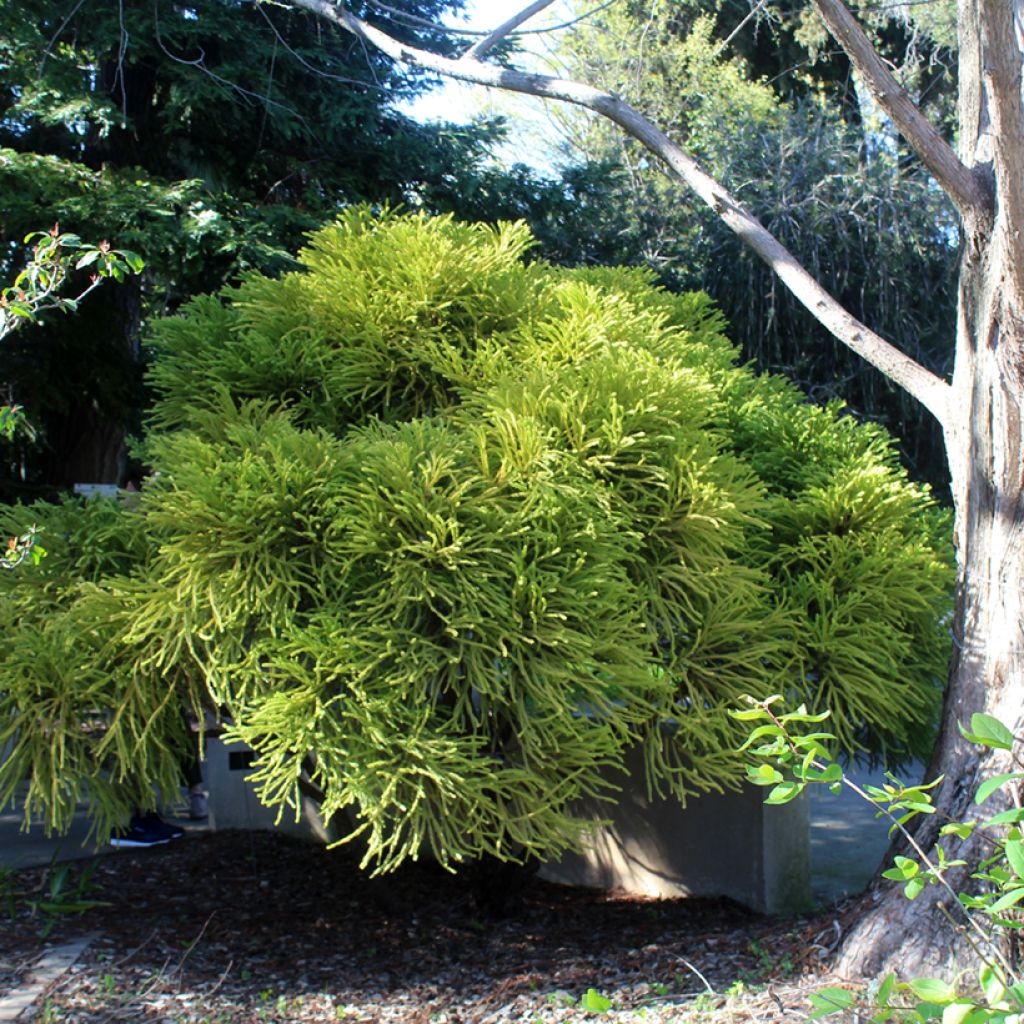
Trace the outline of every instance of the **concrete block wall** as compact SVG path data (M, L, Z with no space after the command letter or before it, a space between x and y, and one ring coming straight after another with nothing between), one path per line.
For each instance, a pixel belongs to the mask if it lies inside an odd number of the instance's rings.
M583 801L575 812L596 822L588 849L542 866L541 877L556 882L658 897L695 896L727 896L761 913L786 913L804 911L811 904L809 814L806 797L782 807L765 807L764 790L748 786L738 793L710 794L689 801L685 809L673 800L649 800L643 791L640 753L626 761L631 774L613 779L623 789L617 802ZM298 822L287 808L277 824L277 812L261 805L249 781L251 752L243 745L207 740L206 780L210 793L210 826L216 828L281 829L295 835L328 842L330 838L313 801L304 798Z
M260 802L249 779L253 754L247 745L240 743L226 743L217 738L208 738L205 744L204 781L209 793L210 827L214 829L276 829L304 838L327 842L332 839L319 814L316 802L303 796L297 821L294 809L285 808L279 813L278 808L268 808Z
M698 896L727 896L761 913L793 913L811 906L809 806L805 796L783 807L764 806L765 790L749 785L737 793L713 793L689 800L683 809L676 800L649 799L644 791L641 759L638 752L626 760L630 776L620 775L613 779L622 789L614 805L589 799L575 808L580 817L610 824L595 826L587 851L569 854L542 867L541 876L552 881L657 897Z

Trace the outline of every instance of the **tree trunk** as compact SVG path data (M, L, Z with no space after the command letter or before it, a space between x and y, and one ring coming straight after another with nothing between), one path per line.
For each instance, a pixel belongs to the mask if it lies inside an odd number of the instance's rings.
M141 313L140 279L134 277L122 282L108 282L85 302L74 320L58 322L56 340L63 358L59 368L75 383L65 391L64 402L44 418L51 454L44 467L45 481L69 490L75 483L123 484L127 458L127 439L142 403L142 368L139 356L139 332Z
M943 821L980 817L972 801L981 777L1008 770L1004 755L988 753L962 739L957 723L969 725L971 714L981 711L995 716L1019 736L1024 730L1024 656L1020 629L1024 618L1024 468L1019 457L1023 394L1020 355L1024 348L1024 325L1006 309L1004 289L989 289L992 301L985 301L984 277L999 277L997 265L987 273L965 273L960 328L977 327L969 336L973 373L963 373L963 434L949 445L957 513L959 588L953 628L954 652L941 732L926 778L945 777L934 797L939 813L921 821L915 838L929 850ZM844 943L836 970L848 976L875 977L892 970L905 974L952 976L958 968L970 965L974 955L937 906L942 902L957 921L961 914L943 890L931 886L914 902L906 901L900 884L877 878L865 896L856 925ZM947 852L966 859L969 867L949 876L955 890L971 888L969 874L990 851L977 836L958 849L955 840L945 842ZM998 808L995 797L983 809L993 814Z
M998 718L1019 737L1024 729L1024 464L1021 433L1024 422L1024 257L1021 183L1024 179L1024 112L1021 108L1021 52L1010 3L1005 0L961 0L961 158L995 195L995 219L980 217L963 225L954 399L945 432L955 509L959 582L953 629L954 650L940 736L926 777L945 777L934 797L939 813L921 822L915 838L929 850L943 821L984 817L972 802L979 780L1007 769L1007 755L985 752L963 740L957 723L968 725L973 712L984 712ZM938 907L952 902L939 887L929 887L914 903L904 899L901 886L878 878L865 896L861 914L841 950L836 970L850 976L871 977L894 969L903 974L953 974L977 958ZM969 865L949 877L955 890L971 888L970 873L990 851L977 836L956 850L954 839L945 846ZM994 797L982 810L994 813L998 806ZM1015 1L1019 21L1024 3ZM945 907L958 920L958 907Z

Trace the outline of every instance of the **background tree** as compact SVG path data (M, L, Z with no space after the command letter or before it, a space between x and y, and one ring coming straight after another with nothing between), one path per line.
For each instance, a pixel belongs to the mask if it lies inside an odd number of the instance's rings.
M935 372L945 374L953 363L949 324L955 320L957 233L954 208L916 161L910 161L863 89L858 93L847 60L825 59L824 28L805 3L760 6L705 0L669 4L650 0L614 6L592 15L555 47L555 59L569 75L622 97L685 146L716 178L733 183L737 197L848 309ZM911 471L948 494L941 432L933 418L833 338L775 278L771 272L706 206L677 195L643 146L606 123L568 107L556 121L573 153L607 165L609 222L624 261L647 263L670 288L708 290L729 318L732 336L760 368L785 373L818 398L842 397L857 414L884 422L900 439ZM901 77L942 110L955 87L947 38L933 19L929 26L947 46L894 11L873 7L872 15L887 56L901 63Z
M842 0L814 0L816 8L878 102L957 208L962 234L956 350L952 382L948 383L851 316L735 197L657 127L617 97L586 84L516 71L483 60L491 48L546 4L533 3L453 61L397 42L345 9L319 0L292 0L397 58L458 78L586 106L612 120L652 151L766 261L826 328L919 401L937 418L943 430L956 515L959 600L953 623L954 653L942 727L929 772L945 774L936 796L937 819L965 817L977 780L1000 767L998 753L981 755L960 736L958 718L980 711L1006 723L1018 736L1024 728L1024 666L1024 469L1020 428L1024 414L1024 191L1020 186L1024 157L1024 107L1021 90L1023 61L1020 5L997 0L962 0L958 8L959 68L959 156L903 89ZM891 957L912 969L971 959L969 950L938 909L939 897L928 891L910 904L894 894L876 902L847 940L841 966L852 973L875 973ZM986 856L983 840L976 838L964 842L965 873ZM936 826L923 825L923 845L934 843Z
M125 469L127 432L138 429L144 400L139 332L142 322L253 268L276 273L288 266L305 233L344 205L363 200L453 209L463 194L495 193L495 173L488 165L489 145L497 138L495 126L423 127L396 111L396 104L428 87L428 78L401 68L346 34L296 10L219 0L96 6L0 0L0 274L14 278L21 239L39 226L39 213L86 238L108 238L145 256L147 273L93 297L73 324L50 323L0 352L0 377L17 401L33 410L38 438L6 452L3 491L7 496L46 493L77 481L119 481ZM429 19L458 6L441 0L401 2L379 21L408 40L444 42L435 34L407 27L405 15ZM517 171L507 189L512 205L542 203L550 194Z

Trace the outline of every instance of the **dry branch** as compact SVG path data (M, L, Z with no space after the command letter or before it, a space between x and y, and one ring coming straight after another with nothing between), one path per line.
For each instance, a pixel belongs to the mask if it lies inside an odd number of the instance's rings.
M863 78L870 92L963 215L968 216L991 207L991 200L983 183L960 160L952 148L922 113L885 64L860 26L842 0L815 0L815 4L827 27Z
M463 54L462 59L469 61L478 60L482 57L528 19L551 5L555 0L533 0L535 1L492 31L483 39L472 46Z

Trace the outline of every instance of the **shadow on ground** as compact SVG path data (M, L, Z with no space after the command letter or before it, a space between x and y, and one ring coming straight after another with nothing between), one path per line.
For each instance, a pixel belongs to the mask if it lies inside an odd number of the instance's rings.
M94 897L109 902L78 919L62 921L54 935L64 941L84 931L99 933L78 965L49 996L49 1019L83 1024L134 1020L234 1024L262 1021L456 1022L562 1020L580 1013L579 999L591 988L612 994L619 1012L645 1010L645 1021L670 1020L702 993L706 999L777 973L794 974L814 964L823 947L814 936L830 934L828 923L797 920L779 923L718 899L644 900L528 881L500 917L483 913L461 882L433 865L413 865L382 880L368 879L347 850L332 851L273 833L225 832L188 837L171 846L96 859ZM39 948L40 915L28 916L23 909L0 935L0 957L12 978ZM42 881L43 868L18 875L22 887Z

